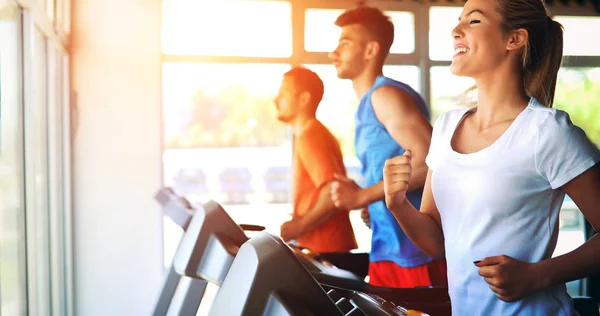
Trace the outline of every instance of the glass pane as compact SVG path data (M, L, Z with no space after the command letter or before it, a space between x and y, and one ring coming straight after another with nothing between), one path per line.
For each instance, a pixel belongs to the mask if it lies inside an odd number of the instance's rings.
M50 211L49 216L50 236L56 236L50 239L51 246L50 251L52 263L51 268L53 315L66 315L66 268L67 264L66 259L65 229L64 225L65 221L64 202L63 198L65 189L63 163L62 129L63 125L62 105L62 67L61 63L63 58L61 51L55 45L49 45L48 50L49 57L48 62L48 151L49 191Z
M29 268L28 272L29 282L30 313L42 315L50 314L50 258L49 207L48 164L47 91L47 57L46 40L42 34L32 27L32 59L28 61L32 63L32 77L25 77L25 84L31 86L31 101L27 101L25 113L26 120L25 133L25 147L27 164L26 171L27 190L28 264Z
M165 136L166 146L170 148L193 147L267 147L283 145L288 139L285 127L276 120L276 113L273 101L283 74L291 67L287 65L259 64L211 64L189 63L166 63L163 67L163 79L165 110Z
M68 6L70 6L69 0L56 0L55 5L55 25L58 31L64 34L68 34L69 30L68 31L68 26L70 15Z
M189 54L224 56L242 56L289 57L292 53L291 7L288 1L234 1L230 0L214 1L180 0L164 0L162 14L162 49L165 54Z
M598 105L600 101L600 68L562 68L559 72L554 103L554 107L568 112L573 122L584 130L591 141L600 146L600 109ZM585 242L585 236L584 219L581 213L571 198L567 196L562 207L560 217L560 231L555 251L553 256L557 256L574 250ZM567 283L567 288L570 295L583 295L580 291L580 280ZM567 30L568 24L564 29Z
M600 146L600 107L598 106L600 103L600 68L562 68L559 72L554 104L554 107L564 110L568 112L573 122L584 130L591 141Z
M0 172L0 276L0 315L27 315L25 242L24 211L23 146L22 124L23 120L20 87L19 83L21 70L20 63L20 13L16 6L0 6L0 10L4 13L0 17Z
M324 93L323 98L317 110L317 118L325 124L337 138L340 144L344 158L349 160L351 165L360 165L355 156L354 147L354 115L358 102L350 80L338 79L335 68L331 65L323 64L319 65L303 65L319 75L324 84Z
M163 155L164 183L173 187L178 194L186 195L190 200L202 202L209 198L221 203L238 223L260 224L278 235L280 224L290 217L291 207L289 197L291 190L291 138L285 125L277 121L274 100L283 76L290 66L285 64L214 64L192 63L164 63L163 68L163 112L165 140L165 150ZM181 231L165 218L165 263L169 263L179 241Z
M383 73L388 77L397 80L406 84L412 87L416 91L420 93L421 92L420 79L420 71L419 67L415 66L399 66L385 65L383 68Z
M452 60L453 52L453 39L450 32L457 26L458 18L462 11L462 7L431 7L430 12L429 46L430 46L429 56L431 60Z
M565 56L570 55L579 55L600 56L600 46L597 41L589 39L597 38L597 34L600 27L600 17L567 16L556 16L555 19L564 25L564 34L563 53Z
M66 310L65 315L74 315L73 310L73 247L72 203L71 162L71 138L75 133L72 129L71 119L70 102L71 91L70 84L70 59L68 55L63 55L61 62L61 85L62 89L61 98L62 130L61 128L62 142L62 169L64 187L63 194L63 198L64 230L63 234L64 246L64 259L65 263L64 270L64 288L65 294L63 303Z
M71 14L71 0L60 0L61 6L60 4L62 17L60 21L60 27L62 27L62 31L66 34L70 34Z
M46 13L52 22L53 21L55 17L55 0L46 0Z
M584 225L584 220L583 216L573 201L569 196L566 196L561 209L559 219L559 234L556 247L552 257L559 256L574 250L580 246L585 242ZM567 283L567 292L572 296L584 295L581 291L581 280L576 280Z
M471 106L475 99L473 93L467 93L466 91L475 85L475 81L469 77L459 77L454 75L450 72L449 67L443 66L431 67L430 73L431 77L431 121L434 122L440 115L449 110L460 107Z
M305 16L305 50L311 52L332 52L337 46L341 29L334 24L336 18L345 10L337 9L307 9ZM395 27L394 41L390 51L391 53L406 54L414 52L415 46L415 37L414 14L411 12L385 11L385 13L391 17Z

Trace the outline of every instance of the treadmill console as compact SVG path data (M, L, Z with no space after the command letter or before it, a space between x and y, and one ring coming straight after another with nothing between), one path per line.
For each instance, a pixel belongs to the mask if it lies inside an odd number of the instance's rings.
M367 316L422 315L428 315L421 312L408 310L377 295L320 284L311 273L315 266L306 268L306 263L301 263L303 257L298 255L278 237L266 232L261 232L242 245L238 252L222 285L213 302L209 315L263 315L267 316L300 315L330 315Z
M210 201L202 206L198 206L178 247L174 256L173 263L175 270L182 275L207 280L218 285L222 283L239 248L248 239L241 227L234 222L218 203Z
M340 269L335 266L328 261L320 257L320 254L305 248L301 248L288 244L303 265L319 283L357 290L362 290L366 285L363 279L351 272L346 270Z
M322 286L327 290L327 294L332 301L336 303L336 306L342 311L343 315L377 315L410 316L424 316L429 314L419 311L405 308L390 301L386 300L379 296L356 291L348 290L337 288L330 288L326 286ZM356 314L351 314L353 312Z

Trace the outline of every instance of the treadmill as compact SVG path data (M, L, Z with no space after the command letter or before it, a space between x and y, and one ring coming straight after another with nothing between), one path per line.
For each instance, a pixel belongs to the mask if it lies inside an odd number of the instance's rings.
M380 296L328 285L320 284L309 269L301 261L296 252L278 237L266 232L261 232L242 245L230 268L230 270L214 300L209 313L210 316L231 315L244 315L283 316L297 315L366 316L429 315L425 313L415 310L407 304L400 304L388 300Z
M170 309L188 310L185 312L191 315L195 313L192 306L189 302L196 301L203 296L206 286L206 281L198 279L192 279L184 277L175 271L172 263L164 280L162 289L160 293L154 309L153 316L165 316L171 314ZM186 232L190 221L194 213L194 208L190 205L188 201L179 197L169 188L163 188L156 193L155 198L163 207L164 213L176 224ZM187 291L178 291L178 284L186 284Z
M173 262L174 270L178 273L189 278L207 280L221 287L237 254L241 245L248 240L243 230L259 231L265 228L260 226L244 225L237 225L222 207L214 201L209 201L196 211L184 235L176 252ZM450 310L447 288L432 288L396 289L372 286L365 282L363 278L351 272L338 268L320 257L320 255L307 249L292 247L292 251L301 263L320 284L364 292L375 293L379 296L395 302L402 302L409 301L418 306L422 306L439 311ZM196 302L188 302L192 306L199 306L202 297L195 297ZM192 313L183 315L196 315Z
M317 282L323 286L329 288L343 289L371 294L390 302L431 313L433 315L451 315L451 309L450 300L447 287L429 286L425 287L403 288L392 288L376 286L369 284L359 277L347 271L338 268L324 259L318 254L312 254L306 250L300 250L292 245L287 244L298 260ZM280 239L279 237L273 236L273 238Z
M207 280L203 278L191 277L177 271L174 260L170 266L163 282L163 286L154 309L153 316L180 315L196 315L198 308L206 290ZM169 187L161 188L156 194L155 198L163 207L164 213L177 225L187 232L193 219L195 214L204 215L204 210L199 206L192 206L187 199L179 196ZM265 228L259 226L249 225L242 225L246 230L261 230ZM184 234L179 246L181 246L186 235ZM192 229L196 229L195 225Z

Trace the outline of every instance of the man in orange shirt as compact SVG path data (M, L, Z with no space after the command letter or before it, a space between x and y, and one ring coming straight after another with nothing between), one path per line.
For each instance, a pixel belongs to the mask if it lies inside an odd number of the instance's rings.
M330 197L331 184L335 173L346 173L339 144L332 134L316 117L316 111L324 92L323 81L313 72L303 67L296 67L284 74L280 89L275 101L279 120L291 126L294 135L293 170L294 205L293 218L281 226L281 237L286 241L297 239L299 246L319 252L344 252L357 248L354 233L351 226L348 210L336 208Z

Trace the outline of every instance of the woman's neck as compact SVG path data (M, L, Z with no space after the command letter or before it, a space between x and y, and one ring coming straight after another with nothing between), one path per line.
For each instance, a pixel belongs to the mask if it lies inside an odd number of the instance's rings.
M475 116L479 126L483 129L499 122L516 118L529 103L529 98L526 93L521 76L511 75L498 71L484 77L480 77L476 79L477 89L477 110Z

